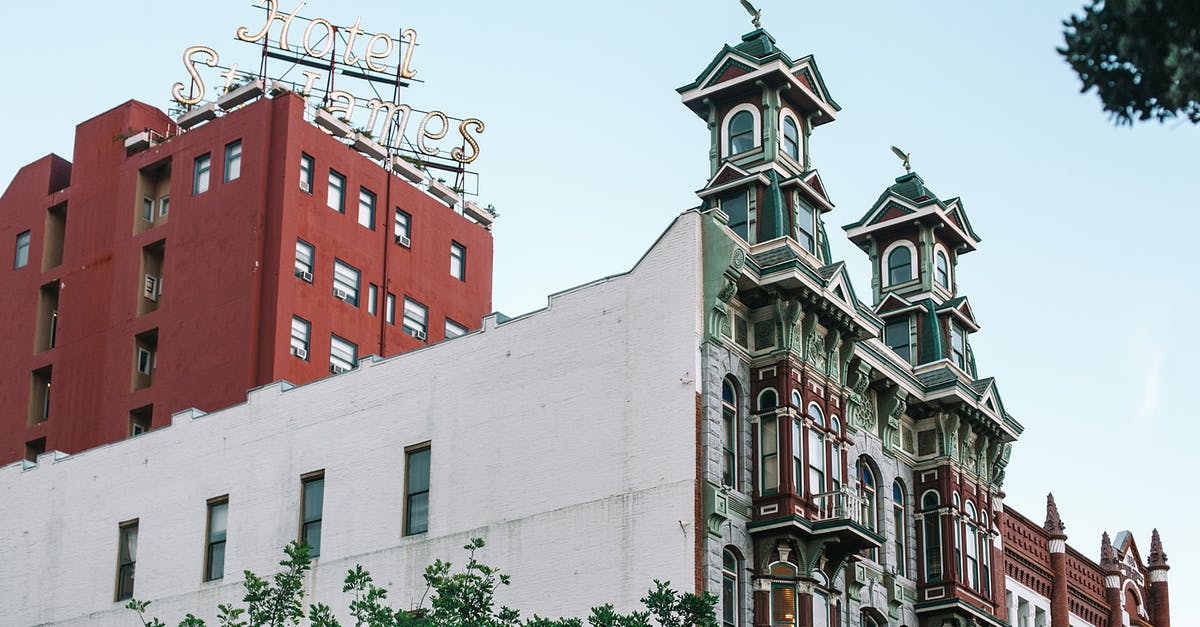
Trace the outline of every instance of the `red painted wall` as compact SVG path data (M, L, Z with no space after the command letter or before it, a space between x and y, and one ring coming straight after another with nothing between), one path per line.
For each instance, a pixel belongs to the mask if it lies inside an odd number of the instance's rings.
M282 379L302 384L329 375L330 332L357 344L359 355L391 355L442 340L445 317L474 330L491 307L492 245L491 233L304 120L304 100L291 94L262 99L141 152L126 154L123 136L146 127L168 135L175 125L163 112L132 100L77 126L73 165L52 154L21 169L0 200L0 344L0 464L22 458L26 443L44 437L46 449L73 452L128 437L130 410L153 404L153 425L167 424L172 413L191 407L209 411L244 401L246 389ZM170 215L138 234L138 171L170 161ZM53 349L34 354L40 287L60 280L57 341ZM143 246L163 242L163 291L157 310L140 315ZM47 209L66 202L67 212L62 264L42 270ZM151 386L132 392L136 355L134 335L158 329L157 361ZM28 425L32 372L49 364L53 367L50 419ZM333 297L333 259L337 257L360 270L360 301L357 307ZM424 343L402 331L403 299L407 296L428 307L428 337ZM311 321L309 360L291 357L289 344L292 315ZM312 285L292 274L297 236L316 246ZM325 206L329 168L346 176L345 215ZM357 220L359 187L376 193L375 230L362 227ZM392 220L396 206L411 214L411 249L394 244ZM209 190L192 196L194 159L212 154ZM241 176L224 183L226 144L242 141ZM12 263L17 233L31 230L30 264L17 270ZM466 281L450 276L450 240L466 247ZM299 189L301 150L315 159L312 194ZM368 283L382 286L376 315L367 314ZM386 292L397 295L395 324L384 323Z

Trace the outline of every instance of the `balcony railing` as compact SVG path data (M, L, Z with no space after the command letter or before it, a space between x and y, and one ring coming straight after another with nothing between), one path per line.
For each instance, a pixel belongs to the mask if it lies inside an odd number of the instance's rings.
M812 521L817 522L831 520L848 520L855 523L861 524L862 518L861 499L854 493L846 489L815 494L813 500L817 508L817 512Z

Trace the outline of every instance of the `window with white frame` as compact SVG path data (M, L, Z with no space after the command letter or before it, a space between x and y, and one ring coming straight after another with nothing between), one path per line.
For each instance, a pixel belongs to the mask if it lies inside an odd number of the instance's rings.
M827 438L829 454L829 461L830 465L829 470L830 483L829 490L835 492L840 491L842 486L842 469L843 465L841 461L841 443L840 439L841 431L841 424L837 416L831 416L829 420L830 429Z
M980 514L980 525L978 529L980 547L981 549L981 562L980 566L981 578L981 583L980 590L986 594L990 594L992 588L991 579L991 542L989 518L986 512L981 509Z
M403 535L408 536L428 532L430 480L430 468L431 446L425 444L406 451L405 512Z
M740 615L740 602L741 590L739 578L740 569L738 556L729 548L724 548L722 559L722 592L721 596L722 608L722 627L736 627L741 624Z
M358 220L359 224L371 230L375 230L375 217L376 195L365 188L360 188L358 215Z
M225 183L238 179L240 176L242 157L242 143L240 139L226 145L225 150L225 154L224 171L223 175Z
M310 343L310 338L311 324L306 320L297 316L292 316L291 327L290 345L292 354L306 361L308 360L308 351Z
M312 193L313 180L315 163L313 157L306 153L302 153L300 161L300 187L301 191L308 194Z
M336 373L346 371L354 368L357 363L357 345L334 334L331 334L330 363L331 371Z
M378 289L376 285L372 283L368 283L367 309L369 315L376 315L377 311L377 299Z
M759 474L760 478L760 495L778 492L779 477L778 458L778 439L777 420L774 415L760 417L760 436L759 440L760 458Z
M783 152L788 156L797 161L800 159L800 139L799 130L795 119L790 116L786 115L783 117L782 136Z
M946 254L941 250L937 250L935 254L935 279L938 284L946 289L950 289L949 268L948 260Z
M888 285L894 285L907 282L913 279L912 264L912 252L906 245L899 245L894 248L888 253L886 261L887 265L887 269Z
M158 213L159 217L167 217L169 210L169 200L170 200L168 195L164 195L158 199Z
M859 521L864 527L873 532L878 531L878 524L876 512L878 494L875 474L870 465L865 459L860 459L858 464L859 476L858 492L860 511ZM869 548L866 553L869 559L877 561L877 553L875 548Z
M339 259L334 259L333 292L336 297L357 307L359 299L359 286L360 274L357 269L343 262Z
M750 150L755 147L754 126L754 117L748 110L741 110L732 116L728 124L728 134L729 156L735 155Z
M966 347L965 333L963 329L952 321L948 321L950 333L950 338L951 360L961 369L966 370Z
M209 187L209 178L211 166L211 154L206 154L196 158L194 162L193 182L192 195L198 195L207 191Z
M816 213L813 207L805 201L797 194L795 197L797 221L797 233L798 243L807 251L815 254L816 236Z
M825 422L823 413L815 403L809 403L807 410L811 423L808 430L809 470L809 480L808 485L811 494L815 495L824 493L826 489L825 464L825 445L824 434ZM817 503L820 507L827 504ZM832 500L827 505L833 505Z
M800 420L792 420L792 453L793 457L792 464L795 493L800 497L804 496L804 484L805 466L803 457L804 453L804 447L803 422Z
M16 240L14 263L14 268L21 268L28 264L31 241L31 231L26 231L17 235Z
M923 495L921 501L922 514L921 519L924 552L923 561L926 583L942 581L942 557L940 517L940 497L935 491L930 490Z
M463 326L446 317L445 322L444 335L445 339L452 339L467 334L467 327Z
M314 256L314 249L312 245L297 238L295 252L295 264L294 275L303 279L311 283L312 279Z
M465 257L466 251L465 247L457 242L452 241L450 248L450 272L451 276L461 281L465 281Z
M142 219L148 222L153 222L155 217L155 204L154 199L148 196L144 196L142 200L142 210L141 215Z
M907 521L905 508L906 504L905 489L898 478L893 484L892 496L893 526L894 535L895 571L902 576L907 576Z
M328 177L327 206L332 209L340 213L344 213L345 193L345 188L346 180L344 176L331 169Z
M406 297L404 301L402 326L404 331L418 339L425 340L427 331L427 321L428 311L426 307L418 302Z
M396 207L394 221L394 234L396 243L406 247L410 246L411 240L411 216L406 212Z
M396 296L391 293L387 293L385 299L385 321L389 324L394 324L395 320Z
M966 519L962 522L965 547L966 561L965 567L969 586L973 589L979 590L979 565L977 541L977 535L975 527L977 514L974 504L968 500L966 504Z

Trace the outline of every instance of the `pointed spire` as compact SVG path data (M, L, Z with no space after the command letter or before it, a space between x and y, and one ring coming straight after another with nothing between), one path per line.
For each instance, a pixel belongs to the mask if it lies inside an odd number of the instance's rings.
M1107 573L1114 573L1119 572L1117 557L1109 535L1105 531L1102 535L1102 540L1100 564L1101 568Z
M1065 524L1062 522L1052 493L1047 495L1047 516L1044 529L1052 535L1065 536Z
M1157 529L1153 529L1148 564L1149 568L1162 567L1167 566L1167 556L1163 550L1161 540Z

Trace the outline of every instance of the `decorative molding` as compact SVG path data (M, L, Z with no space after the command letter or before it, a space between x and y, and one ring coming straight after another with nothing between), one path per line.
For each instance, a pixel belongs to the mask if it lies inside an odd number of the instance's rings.
M1168 580L1168 571L1164 569L1155 569L1150 571L1150 579L1151 583L1166 583Z
M1066 543L1065 539L1053 538L1049 540L1048 546L1050 553L1065 553Z

